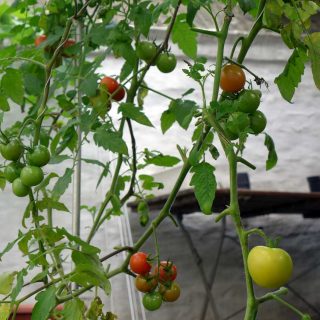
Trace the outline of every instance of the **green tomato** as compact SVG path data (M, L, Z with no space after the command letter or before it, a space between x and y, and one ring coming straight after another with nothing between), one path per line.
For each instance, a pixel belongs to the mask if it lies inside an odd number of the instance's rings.
M109 95L106 90L100 90L99 88L97 95L92 97L90 97L90 103L93 108L97 113L97 114L103 118L104 118L106 114L111 108L111 101Z
M21 169L23 168L23 164L15 162L12 162L6 166L4 170L4 175L7 180L8 181L12 183L14 180L20 177Z
M272 289L277 288L287 283L291 276L293 268L292 260L290 256L287 252L282 249L278 248L271 248L264 246L256 246L249 252L248 259L248 267L250 275L255 283L260 286L266 288Z
M150 311L152 311L156 310L160 308L162 303L162 297L160 293L158 292L149 292L151 293L146 293L143 297L143 304L146 309Z
M267 124L267 120L264 114L260 111L255 111L250 117L250 127L255 135L256 135L260 133L264 130Z
M49 149L42 145L37 145L32 151L27 154L27 160L30 165L34 166L41 167L47 164L50 160L50 154Z
M254 113L258 108L260 104L261 91L260 93L259 95L258 90L244 90L244 91L236 101L236 107L238 111L248 113Z
M157 60L157 62L156 64L159 70L164 73L168 73L172 72L175 68L177 64L177 61L175 55L171 53L161 53Z
M30 188L22 183L21 179L19 178L18 178L14 180L12 184L12 190L15 195L19 197L24 197L28 195L30 190Z
M156 55L157 51L156 45L154 43L146 41L141 41L143 42L139 42L136 48L136 51L138 58L148 62Z
M234 133L231 131L229 129L226 123L221 123L221 126L224 131L227 138L232 141L233 140L237 140L239 138L239 134L235 133Z
M23 184L29 187L38 185L42 180L43 180L44 176L42 169L38 167L34 166L25 166L21 171L20 177Z
M249 116L245 113L239 112L233 112L229 117L227 121L227 127L229 131L235 135L237 134L238 135L246 129L250 124Z
M23 146L19 140L16 139L11 141L7 144L1 144L0 148L0 152L3 157L7 160L16 161L20 158L23 153L24 149Z

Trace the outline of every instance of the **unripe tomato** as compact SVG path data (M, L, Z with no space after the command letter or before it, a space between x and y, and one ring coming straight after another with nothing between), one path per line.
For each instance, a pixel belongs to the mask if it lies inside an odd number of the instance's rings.
M151 293L146 293L143 297L143 304L146 309L150 311L152 311L156 310L160 308L162 303L162 297L160 293L158 292L149 292Z
M157 49L154 43L146 41L142 41L140 42L139 42L136 48L136 51L138 58L148 62L156 55L157 51Z
M144 293L149 292L155 289L158 283L156 277L153 275L141 276L143 275L138 275L135 279L135 285L137 290Z
M287 283L291 276L293 268L292 260L289 254L285 250L278 248L272 248L264 246L256 246L249 252L248 259L248 266L250 275L255 283L260 286L266 288L272 289L277 288Z
M74 57L74 54L72 54L68 53L68 48L74 46L76 43L76 41L72 39L67 39L64 44L63 46L63 50L62 55L63 57L68 58Z
M171 53L167 53L161 53L158 58L156 64L159 70L164 73L168 73L172 72L175 68L177 64L177 61L175 55Z
M89 98L90 102L90 103L92 106L100 116L104 117L107 112L111 109L112 104L108 93L104 90L98 90L98 92L96 96L92 97Z
M125 95L125 91L123 87L120 87L119 83L114 79L106 76L107 77L102 78L100 84L100 86L103 86L111 96L116 90L118 90L116 94L112 96L112 99L117 101L121 101L124 97ZM118 89L119 87L119 91Z
M154 273L158 278L160 282L165 283L169 281L173 281L176 279L177 275L177 269L175 265L170 261L162 261L160 262L159 273L158 270L158 266L156 266Z
M163 300L167 302L173 302L177 300L180 296L180 291L181 293L180 286L175 282L173 282L169 287L163 286L165 285L160 285L159 291L162 295Z
M241 67L237 65L233 64L226 64L222 69L221 73L220 86L223 91L231 93L235 93L243 89L244 88L246 79L245 74Z
M28 195L30 190L30 188L22 183L21 179L19 178L18 178L14 180L12 184L12 190L15 195L19 197L24 197Z
M49 149L42 145L37 145L33 150L28 153L27 154L27 160L30 165L34 166L41 167L47 164L50 160L50 154Z
M138 252L134 254L133 254L130 259L130 267L133 272L137 274L144 275L148 274L149 273L151 269L151 265L148 260L148 256L146 253L142 252Z
M260 99L261 95L257 91L259 90L244 90L244 91L236 101L235 103L238 111L248 113L254 113L258 108L260 104Z
M262 132L265 128L267 124L267 120L264 114L260 111L255 111L250 117L250 128L252 129L253 133L257 135L258 134Z
M7 160L16 161L20 158L23 153L24 149L23 146L19 140L16 139L11 141L7 144L1 144L0 147L0 152L3 157Z
M47 36L45 35L41 35L37 37L36 36L34 43L37 48L41 43L42 43L47 40Z
M21 169L23 168L23 164L15 162L12 162L6 166L4 170L4 175L7 180L8 181L12 183L14 180L20 177Z
M238 135L246 129L250 124L249 116L245 113L239 112L233 112L229 117L227 121L227 127L233 134L237 134Z
M25 166L21 171L20 177L23 184L29 187L38 185L42 180L43 180L44 176L42 169L38 167L34 166Z

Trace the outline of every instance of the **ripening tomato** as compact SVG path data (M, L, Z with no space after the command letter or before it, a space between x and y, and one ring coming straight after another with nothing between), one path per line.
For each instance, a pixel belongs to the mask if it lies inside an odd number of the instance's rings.
M221 73L220 86L223 91L231 93L235 93L243 89L244 88L246 79L245 74L241 67L237 65L233 64L226 64L222 69Z
M255 111L250 117L250 127L255 135L256 135L262 132L265 128L267 124L267 120L264 114L260 111Z
M264 246L256 246L249 252L248 259L248 266L250 275L255 283L260 286L266 288L272 289L277 288L287 283L291 276L293 268L292 260L289 254L285 250L278 248L272 248Z
M36 36L34 43L37 48L41 43L42 43L47 40L47 36L45 35L41 35L37 37Z
M149 292L153 290L157 287L158 282L156 278L156 276L148 274L148 275L145 276L139 275L135 278L135 285L137 290L144 293Z
M67 39L63 45L63 49L62 56L66 58L69 58L74 57L74 54L69 52L71 51L67 49L75 45L76 43L76 41L72 39Z
M23 146L19 140L15 139L13 141L12 139L9 143L0 145L0 152L3 157L7 160L16 161L20 158L23 153L24 149Z
M164 285L160 285L159 291L162 295L163 300L167 302L173 302L177 300L180 296L180 291L181 293L180 287L176 282L172 282L168 287Z
M44 175L42 169L38 167L34 166L25 166L21 171L20 178L22 183L27 186L29 187L38 185L39 184L40 184L44 177Z
M164 73L168 73L172 72L175 68L177 64L177 60L174 54L166 52L165 53L161 53L158 58L156 64L159 70Z
M177 275L177 269L175 265L170 261L162 261L160 262L159 273L158 271L158 267L157 265L154 272L156 276L157 275L158 275L159 281L164 283L169 281L173 281L176 279Z
M34 148L34 149L27 153L27 155L26 155L28 163L33 166L41 167L47 164L50 160L50 154L49 149L42 145L39 145Z
M146 293L143 297L143 304L146 309L150 311L152 311L156 310L160 308L162 304L162 297L160 293L158 292L149 292L151 293Z
M12 190L15 195L19 197L24 197L28 195L30 191L30 187L27 186L23 184L20 178L18 178L14 180L12 184Z
M137 274L144 275L148 274L150 271L152 266L151 265L148 260L148 256L146 253L142 252L138 252L134 254L133 254L130 259L130 267L133 272Z
M103 86L107 91L110 95L112 95L112 99L116 101L120 101L124 98L125 94L125 89L122 87L120 85L115 79L105 76L107 77L102 78L100 84L100 86ZM114 93L116 94L113 95L113 92Z
M8 181L12 183L14 180L20 177L21 169L23 168L23 164L18 162L12 162L6 166L4 170L4 175L7 180Z

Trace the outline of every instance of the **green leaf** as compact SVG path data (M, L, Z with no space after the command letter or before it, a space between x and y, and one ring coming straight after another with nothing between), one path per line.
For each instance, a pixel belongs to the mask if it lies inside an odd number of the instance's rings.
M141 32L145 37L148 37L149 31L152 24L152 16L150 12L147 7L150 3L147 1L145 1L132 7L132 9L130 13L130 18L134 21L135 29L136 32L139 33Z
M148 190L152 190L153 188L157 188L159 191L159 189L163 189L164 187L163 183L157 182L154 181L154 177L153 177L149 175L141 175L140 174L139 179L143 181L142 185L143 189Z
M62 313L63 317L64 320L84 320L83 315L85 311L85 305L83 301L76 297L71 300L65 303L64 306Z
M278 159L273 140L269 135L265 133L265 140L264 145L267 147L268 151L268 158L266 162L266 170L270 170L274 167L276 166L277 162Z
M283 14L282 6L279 2L278 0L270 0L266 2L266 4L264 12L264 22L268 27L276 29L280 26L281 22L282 12Z
M73 169L67 168L65 171L64 175L59 178L56 183L52 191L52 196L54 199L58 199L64 194L72 180Z
M104 126L102 126L98 128L94 134L94 140L96 144L106 150L108 150L112 152L117 153L128 155L128 150L127 146L125 142L117 132L110 131L110 129L108 129Z
M123 116L131 119L143 125L153 127L152 123L150 121L145 114L141 111L142 109L135 107L133 103L122 103L119 108L119 113L120 111L123 115Z
M49 184L51 179L58 177L58 174L57 174L53 172L50 173L50 174L46 176L44 180L37 186L34 188L35 192L36 192L42 189L43 188L47 187Z
M36 295L35 298L37 301L33 309L31 320L43 320L48 318L51 311L56 305L56 289L54 286L50 286L50 287Z
M195 110L196 111L197 110L197 106L195 102L190 100L184 100L179 99L171 101L169 108L171 112L172 111L174 115L176 120L183 129L187 130L189 126L193 116Z
M172 126L175 121L175 117L174 113L171 110L167 110L163 112L161 116L161 129L163 133L163 134Z
M196 16L196 15L200 8L200 4L193 1L188 1L187 8L187 14L186 21L191 28L193 26L193 22Z
M15 69L9 68L7 68L5 73L2 78L1 82L2 90L3 90L5 95L10 98L16 103L21 105L23 102L24 92L24 88L22 75L20 71Z
M192 168L191 173L192 171L193 175L190 184L192 186L194 186L195 195L200 206L201 211L206 214L212 214L212 207L215 196L216 188L216 181L214 173L215 168L211 165L209 163L203 162Z
M96 95L96 91L98 87L98 84L99 76L95 74L91 74L87 76L86 76L82 82L81 81L80 88L79 88L81 92L82 93L88 96L94 96Z
M4 304L0 304L0 320L8 320L9 316L11 312L10 304L8 303L2 303Z
M309 49L309 56L311 60L311 65L313 76L314 81L318 89L320 89L320 58L319 60L320 54L320 32L316 32L306 36L305 41Z
M197 33L191 30L189 25L186 21L186 16L185 14L181 14L179 15L178 15L172 31L172 39L173 43L177 44L182 51L188 56L191 58L195 59L197 55Z
M301 81L302 76L305 68L305 64L308 60L305 50L302 48L296 48L293 52L286 65L282 73L277 77L276 77L274 82L276 83L283 98L290 103L294 95L296 89Z
M18 272L5 272L1 274L0 275L0 294L5 295L9 294L11 292L13 284L13 282L17 273Z
M43 211L49 209L54 209L59 211L70 212L69 210L64 204L54 200L50 198L44 198L43 200L37 201L37 206L40 211Z
M24 283L24 278L28 273L26 269L23 269L17 273L16 280L16 284L13 288L10 296L12 301L15 301L18 296L20 293L23 287Z
M0 189L3 190L4 190L4 189L6 185L6 179L4 175L3 171L0 171Z
M149 217L150 213L148 203L145 201L143 200L139 202L137 207L137 211L139 215L139 217L140 225L144 227L145 226L147 225L149 221Z
M7 98L2 91L1 89L0 92L0 109L5 112L10 110L10 106L7 100Z
M180 159L176 157L167 155L158 155L154 157L149 159L146 161L148 164L152 164L157 166L168 167L172 167L179 163L180 161Z
M239 0L238 2L241 9L244 13L245 15L248 11L252 11L251 10L256 8L256 4L255 0Z

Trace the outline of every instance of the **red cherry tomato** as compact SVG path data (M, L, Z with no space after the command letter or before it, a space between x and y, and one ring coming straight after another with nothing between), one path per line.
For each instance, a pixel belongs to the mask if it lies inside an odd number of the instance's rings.
M45 35L41 35L37 37L34 42L36 47L37 47L42 43L47 40L47 36Z
M158 271L158 267L155 268L155 274L158 275L159 279L159 281L164 283L169 281L173 281L176 279L177 275L177 269L175 265L170 261L161 261L159 269L159 273Z
M244 88L246 79L245 74L241 67L237 65L233 64L226 64L222 69L221 73L220 86L223 91L231 93L235 93L243 89Z
M151 265L148 260L148 256L146 253L142 252L138 252L134 254L133 254L130 259L130 267L133 272L137 274L144 275L149 273L151 269Z
M120 86L118 82L114 79L106 76L107 77L102 78L100 84L100 86L104 86L107 91L112 95L116 90L117 92L112 97L113 100L120 101L124 98L125 94L125 91L123 87L118 88Z

